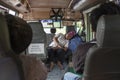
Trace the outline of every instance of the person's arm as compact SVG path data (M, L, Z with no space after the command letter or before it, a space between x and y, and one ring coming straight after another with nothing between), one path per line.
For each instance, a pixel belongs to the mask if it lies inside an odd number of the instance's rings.
M63 49L66 51L67 51L68 47L69 41L67 41L66 44L65 44Z
M59 44L58 39L58 37L54 37L53 40L57 45Z
M57 44L58 47L62 48L59 44L58 38L60 37L60 33L58 34L57 35L53 37L53 41Z
M57 47L62 48L59 44L58 37L54 37L53 39L54 41L57 45Z
M65 50L63 51L67 51L68 48L66 47L62 48Z

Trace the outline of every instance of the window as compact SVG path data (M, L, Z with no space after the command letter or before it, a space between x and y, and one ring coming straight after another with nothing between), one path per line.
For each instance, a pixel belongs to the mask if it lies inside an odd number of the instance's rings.
M43 26L45 32L49 34L50 32L51 34L50 29L53 27L57 28L56 29L56 33L64 33L62 34L66 33L66 27L64 27L61 25L61 21L54 21L50 19L46 19L48 20L40 20Z
M41 20L41 22L44 28L49 28L53 26L52 22L53 24L53 21L49 19L46 20Z
M81 33L83 28L82 23L82 21L78 21L76 22L77 32L79 32L80 35Z
M9 10L9 14L14 15L15 15L15 11L11 10Z
M59 21L55 21L57 22L53 22L53 26L57 28L60 28L61 26L61 22Z
M66 32L66 26L61 27L63 28L56 28L56 34L59 33L61 33L65 34Z
M57 33L61 33L65 34L66 32L66 26L65 26L61 28L56 28L56 35ZM52 33L50 31L50 29L52 28L44 28L44 31L48 34Z
M6 12L10 14L15 16L16 14L16 12L3 6L1 4L0 6L0 13L4 14Z
M8 9L1 5L0 6L0 13L4 14L4 13L8 11Z
M62 27L60 19L59 21L56 21L49 19L46 20L41 20L41 22L44 28L51 28L49 27L61 28Z

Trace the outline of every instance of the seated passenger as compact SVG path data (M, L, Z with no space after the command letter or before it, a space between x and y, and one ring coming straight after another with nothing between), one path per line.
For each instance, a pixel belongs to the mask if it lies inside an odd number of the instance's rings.
M95 35L96 33L97 23L99 19L102 15L113 15L117 14L120 15L120 7L114 3L112 2L108 2L110 3L105 3L101 5L97 8L95 9L91 12L90 21L92 25L92 30L94 33ZM75 70L77 74L82 75L84 70L84 66L86 55L90 47L93 47L91 46L95 45L95 39L92 40L92 41L82 44L78 46L77 50L73 56L73 60L71 61L73 61L73 65L74 69ZM70 76L73 75L73 76L76 74L73 73L69 75L69 73L66 73L64 76L64 80L69 80ZM73 78L70 79L73 80L74 80L74 76ZM80 75L79 78L81 77Z
M74 54L78 46L79 45L83 43L82 39L75 31L71 31L66 34L67 35L71 37L69 40L68 47L68 48L67 52L65 56L68 63L72 61L72 54Z
M70 38L68 48L69 49L72 51L73 55L74 53L76 50L76 49L78 46L79 45L83 43L82 39L78 34L73 31L71 31L67 34L71 36L71 40Z
M48 55L50 63L50 72L53 68L55 63L57 63L61 70L63 69L63 65L62 65L65 59L65 54L68 48L68 43L69 41L68 40L72 37L68 35L69 34L64 35L61 33L57 34L56 34L53 39L53 42L50 44L48 50L47 48L48 54Z
M22 80L45 80L47 76L47 70L42 61L36 59L36 58L29 55L22 55L21 53L27 48L30 43L32 39L32 31L30 27L26 22L26 21L23 20L18 17L13 16L8 14L5 15L5 16L7 23L9 31L10 37L11 46L13 51L14 51L15 55L14 59L15 58L18 62L17 64L19 64L19 68L18 66L19 69L20 67L21 75L23 75L24 79ZM17 60L19 59L20 61Z

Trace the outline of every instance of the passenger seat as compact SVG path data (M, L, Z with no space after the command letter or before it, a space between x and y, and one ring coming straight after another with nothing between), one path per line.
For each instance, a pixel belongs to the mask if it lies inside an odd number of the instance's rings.
M37 45L37 44L43 47L41 47L41 52L38 52L37 54L37 50L35 54L35 52L31 53L33 52L30 53L28 49L28 55L29 54L30 54L37 57L38 59L42 59L42 60L46 59L46 50L47 42L47 38L46 33L45 33L41 22L29 22L28 24L30 25L32 29L33 35L32 41L30 45ZM31 48L27 48L29 49ZM43 50L43 51L42 52L42 50Z
M14 60L9 56L6 55L8 54L10 55L15 53L13 51L11 48L9 34L7 24L3 15L1 13L0 16L0 80L23 80L25 79L21 78L18 67Z
M106 16L103 16L99 19L97 27L97 32L96 36L97 41L97 45L91 48L90 49L87 54L86 61L85 60L85 65L83 77L83 80L120 80L120 15L110 15Z

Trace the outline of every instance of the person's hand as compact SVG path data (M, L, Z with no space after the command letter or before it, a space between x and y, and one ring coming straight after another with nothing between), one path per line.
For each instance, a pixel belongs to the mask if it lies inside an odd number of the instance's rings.
M54 50L58 49L58 47L53 47Z
M62 48L65 50L63 51L67 51L67 48L66 47Z
M58 48L63 48L59 45L57 45Z

